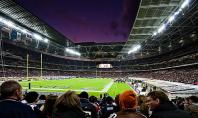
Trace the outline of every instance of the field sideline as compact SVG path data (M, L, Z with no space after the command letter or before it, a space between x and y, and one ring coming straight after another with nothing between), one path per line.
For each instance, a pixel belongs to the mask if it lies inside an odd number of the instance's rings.
M28 81L24 81L19 83L23 86L23 90L32 91L42 92L53 93L59 93L59 92L63 93L68 90L72 90L77 92L75 93L79 93L82 91L87 91L90 95L94 95L98 97L101 95L99 94L107 93L113 97L114 97L118 94L119 94L125 90L132 89L128 84L124 83L114 83L112 79L106 78L96 78L92 79L86 78L71 78L71 79L53 80L46 80ZM31 83L31 89L28 89L29 83Z

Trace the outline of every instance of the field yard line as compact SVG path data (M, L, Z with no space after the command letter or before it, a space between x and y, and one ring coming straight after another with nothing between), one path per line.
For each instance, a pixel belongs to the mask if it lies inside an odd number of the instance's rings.
M70 90L75 91L81 91L94 92L102 92L102 91L88 90L81 90L67 89L59 89L45 88L31 88L33 89L44 90L65 90L66 91ZM24 89L26 89L25 86ZM64 92L65 91L63 91L63 92Z
M105 86L105 88L101 91L103 92L107 92L113 84L114 82L112 80L112 82Z
M111 81L110 83L106 85L102 91L88 90L72 90L75 91L81 91L94 92L101 92L99 93L103 92L107 92L113 84L115 82ZM33 88L31 89L45 90L65 90L66 91L71 89L61 89L47 88ZM25 86L24 89L26 88Z

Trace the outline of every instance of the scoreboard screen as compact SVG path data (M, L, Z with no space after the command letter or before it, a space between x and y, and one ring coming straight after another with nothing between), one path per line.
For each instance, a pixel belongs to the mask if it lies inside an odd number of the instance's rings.
M99 63L98 68L113 68L111 64L100 64Z

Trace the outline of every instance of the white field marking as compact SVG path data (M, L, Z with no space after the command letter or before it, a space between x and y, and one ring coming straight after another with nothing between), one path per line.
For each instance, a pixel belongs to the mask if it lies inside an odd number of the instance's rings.
M103 88L102 92L107 92L113 84L114 82L115 81L111 81L110 83L106 85L104 89Z
M105 86L103 90L102 91L88 90L73 90L73 88L72 91L81 91L94 92L101 92L99 93L103 92L107 92L113 84L114 82L113 81L111 82ZM71 90L71 89L59 89L45 88L33 88L31 89L40 90L63 90L64 91ZM28 89L28 87L23 87L23 89Z

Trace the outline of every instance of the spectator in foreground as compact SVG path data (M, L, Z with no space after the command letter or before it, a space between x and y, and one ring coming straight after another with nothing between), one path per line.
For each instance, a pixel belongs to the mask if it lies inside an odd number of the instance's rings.
M56 95L48 95L46 99L44 104L40 109L42 112L42 118L52 118L52 115L54 107L55 101L57 100L58 96Z
M0 117L3 118L36 118L35 114L30 106L24 104L20 102L20 101L22 97L22 89L21 85L17 82L12 80L7 81L3 82L0 88L1 95L3 98L2 102L1 100L0 103Z
M85 114L80 106L80 100L76 93L73 91L68 91L62 95L57 99L55 103L54 110L52 117L53 118L86 118L85 115Z
M32 108L38 118L41 114L41 112L38 106L37 107L37 103L39 95L37 92L33 91L29 92L28 92L25 97L24 99L25 103L26 104L30 106Z
M91 116L91 118L98 118L97 110L95 106L88 100L89 95L87 95L89 94L85 91L81 92L79 95L80 99L81 107L83 110L85 112Z
M146 96L142 95L139 95L137 99L138 101L138 109L137 110L141 113L147 117L149 116L149 109L147 105L146 104Z
M119 98L119 102L121 111L117 112L118 113L111 114L109 118L146 118L146 116L145 116L140 113L136 112L137 104L137 97L134 91L130 90L128 90L126 91L121 94L120 94Z
M29 92L28 92L25 97L24 100L26 102L23 102L31 106L33 110L37 105L36 106L37 103L39 94L37 92L33 91Z
M90 96L89 98L89 102L90 102L95 106L98 116L102 115L101 114L101 108L98 102L98 101L97 97L93 96Z
M148 92L146 103L152 112L151 116L149 117L152 118L192 118L190 114L177 108L169 99L168 97L164 92L160 91L153 91L149 93Z
M189 104L185 105L185 110L189 112L191 113L189 114L191 114L193 118L198 118L198 97L196 96L192 96L188 97L188 103Z
M101 108L102 114L102 116L100 117L104 118L108 118L110 115L111 114L115 113L116 111L117 113L116 109L117 111L116 107L116 103L115 105L113 98L109 96L107 96L105 101L105 105L104 103L102 107L101 105L102 110Z
M37 105L39 108L44 105L46 100L46 96L45 95L41 95L40 94L39 99L37 103Z

